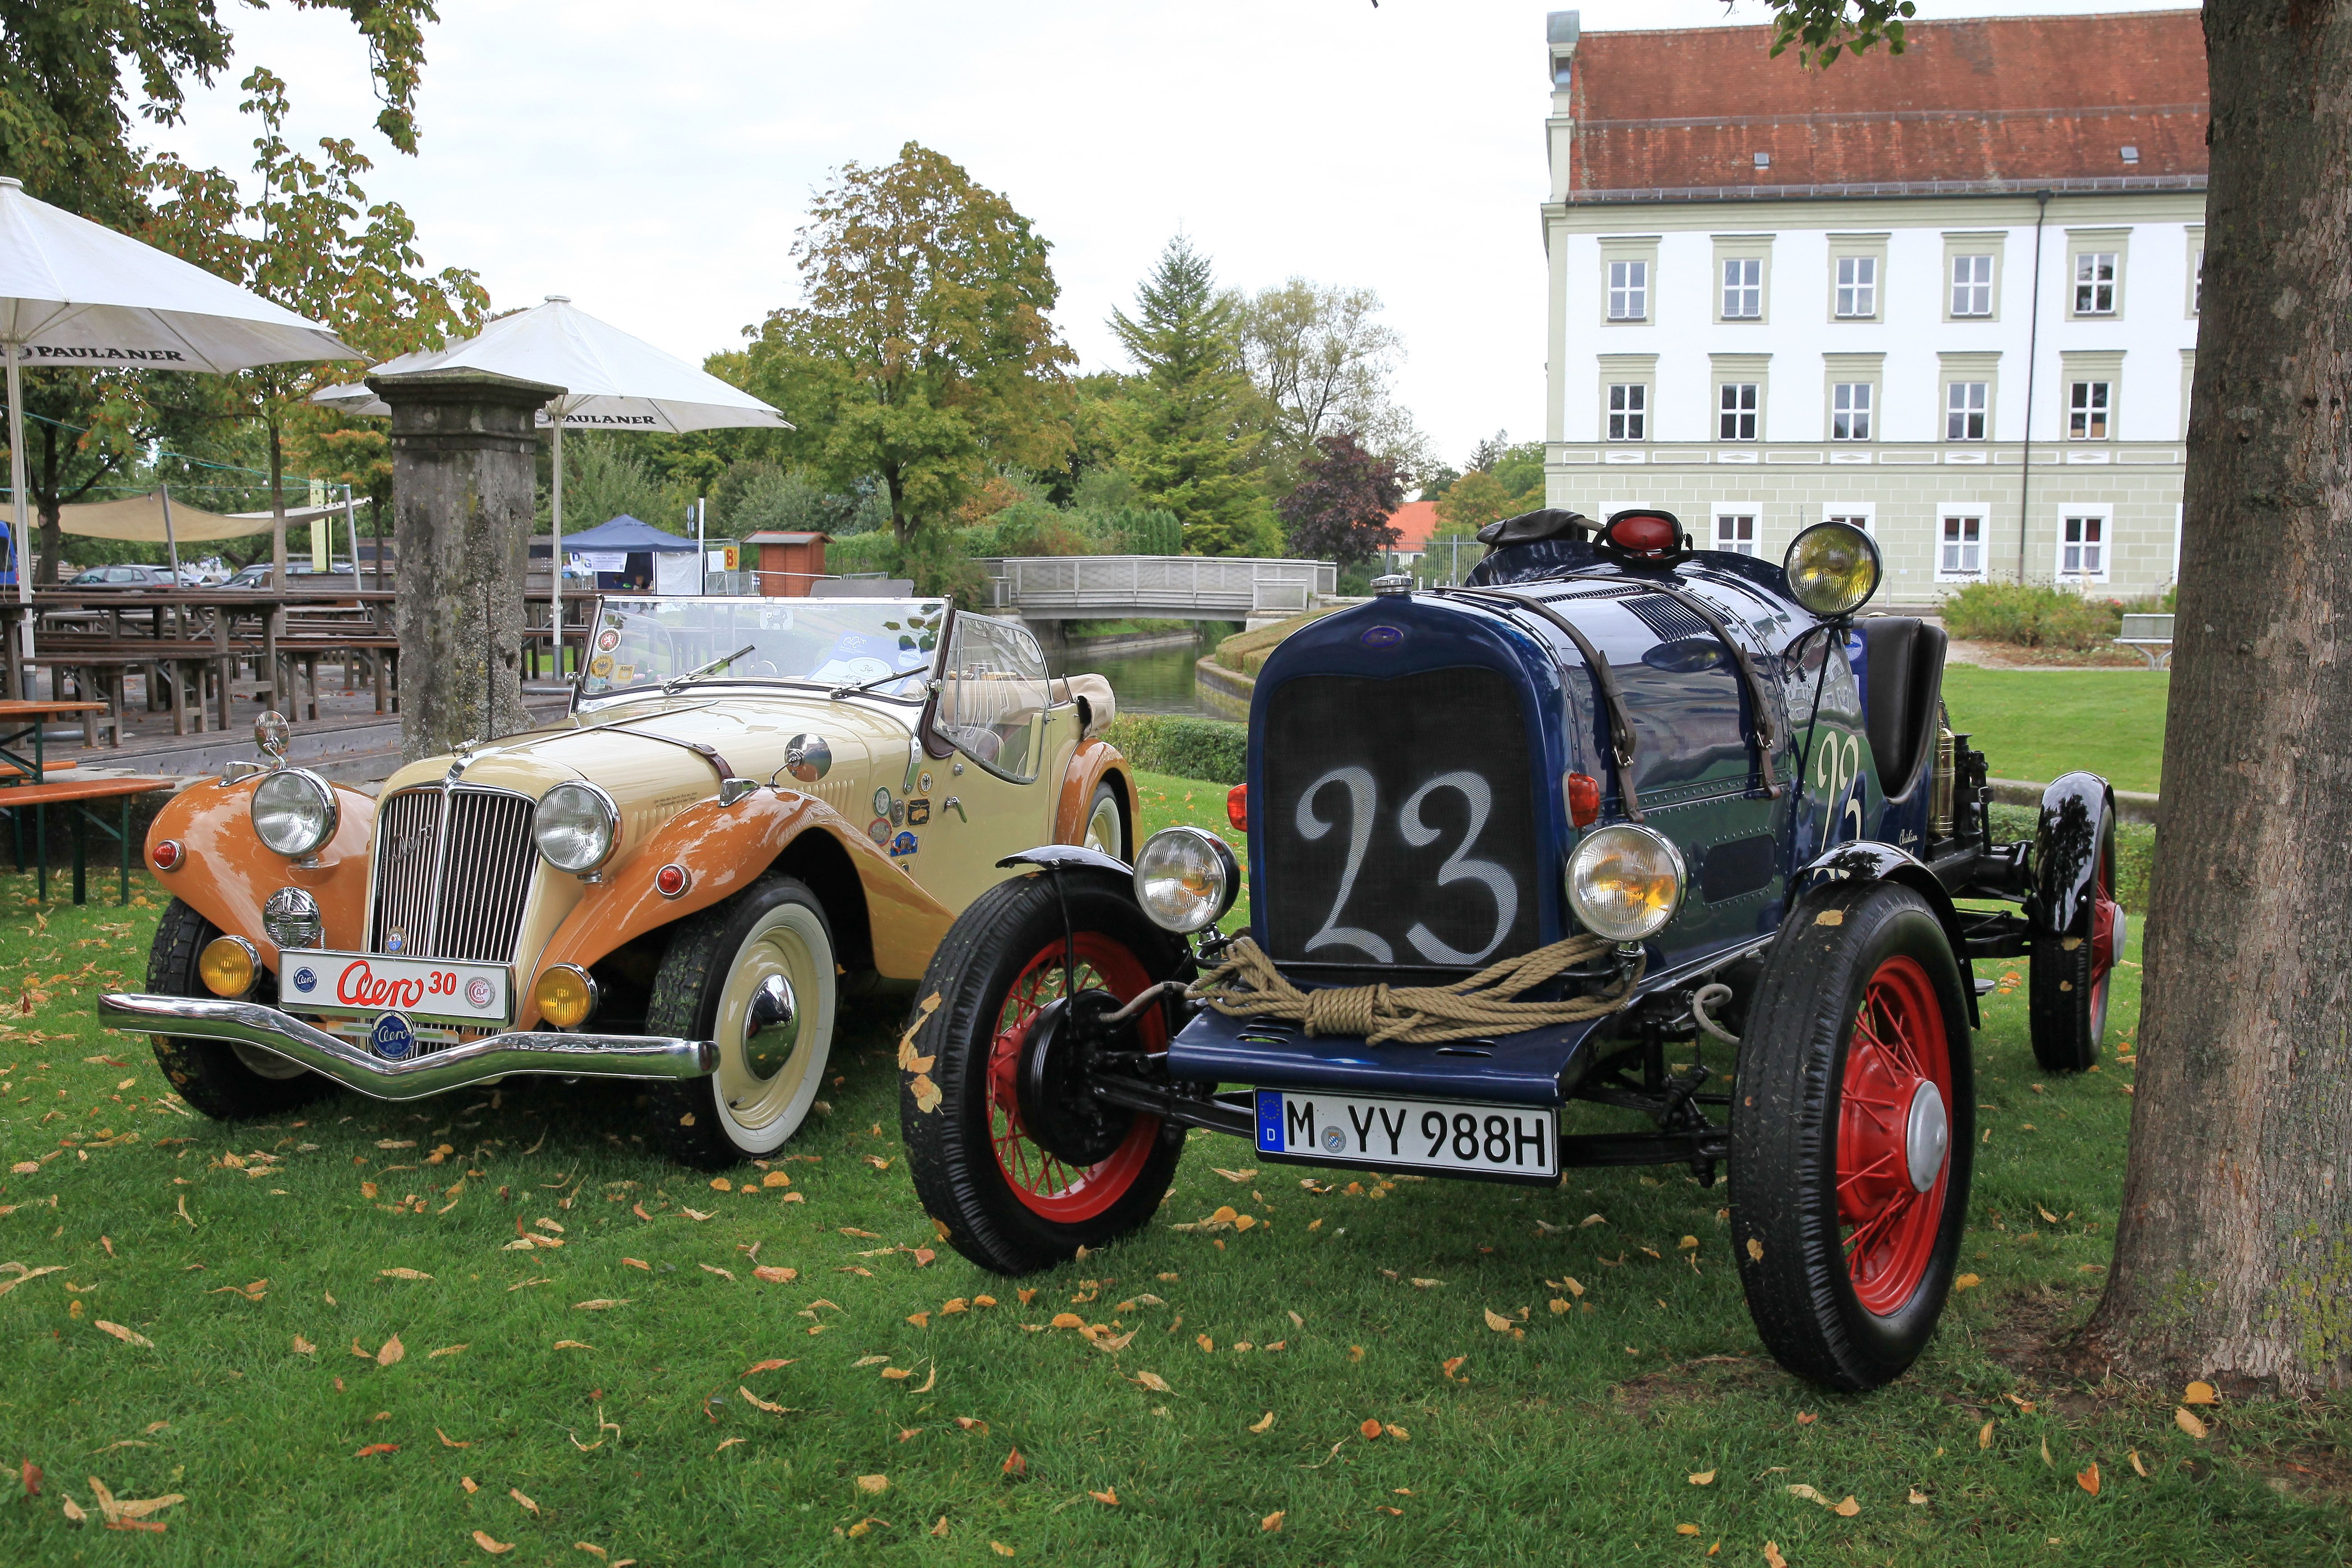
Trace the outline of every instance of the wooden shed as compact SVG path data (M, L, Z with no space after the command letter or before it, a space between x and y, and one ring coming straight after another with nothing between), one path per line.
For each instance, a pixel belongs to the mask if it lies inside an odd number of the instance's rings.
M822 532L772 531L750 534L741 543L757 550L756 564L760 593L765 596L808 596L813 581L826 575L824 550L829 536Z

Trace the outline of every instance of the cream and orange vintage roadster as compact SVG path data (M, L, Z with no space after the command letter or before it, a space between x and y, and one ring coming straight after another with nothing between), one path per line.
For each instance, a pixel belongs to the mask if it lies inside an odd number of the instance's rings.
M274 1114L342 1084L380 1099L407 1100L521 1072L649 1080L652 1130L675 1158L707 1168L773 1153L798 1129L820 1090L842 996L919 978L955 915L1007 873L997 862L1045 839L1126 856L1137 804L1125 760L1098 733L1110 717L1109 687L1096 677L1050 678L1036 642L1017 623L958 612L946 599L625 599L596 606L586 667L562 722L402 767L373 798L283 763L283 722L266 716L259 737L272 758L186 788L158 814L145 851L172 898L154 938L146 993L101 998L105 1021L153 1035L158 1060L186 1103L216 1119Z

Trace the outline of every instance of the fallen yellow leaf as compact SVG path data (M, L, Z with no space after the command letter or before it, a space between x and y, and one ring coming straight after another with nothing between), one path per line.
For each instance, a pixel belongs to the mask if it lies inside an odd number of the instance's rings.
M1172 1389L1169 1384L1158 1375L1148 1371L1139 1372L1135 1379L1139 1384L1154 1392L1163 1394L1172 1393Z
M1786 1489L1789 1494L1803 1500L1827 1506L1827 1500L1815 1489L1809 1484L1799 1483L1789 1485Z
M379 1366L387 1366L396 1364L404 1358L405 1354L404 1347L396 1334L385 1342L373 1359Z
M1277 1511L1264 1517L1260 1522L1261 1532L1277 1532L1282 1529L1285 1518L1285 1511Z
M2150 1474L2135 1448L2127 1453L2127 1459L2136 1472L2144 1479L2148 1479Z
M1860 1506L1856 1498L1849 1495L1832 1507L1831 1511L1842 1517L1850 1518L1856 1516L1860 1511Z
M518 1504L535 1516L541 1515L540 1506L531 1499L520 1492L519 1489L509 1487L509 1495Z
M772 1415L785 1413L785 1408L779 1404L761 1399L739 1384L739 1395L752 1407Z
M1106 1505L1115 1507L1120 1504L1114 1486L1098 1491L1090 1490L1089 1494L1094 1500Z
M1982 1282L1979 1275L1972 1273L1964 1273L1954 1280L1953 1287L1956 1291L1974 1288Z
M1718 1472L1713 1469L1706 1471L1692 1473L1687 1477L1690 1484L1696 1486L1706 1486L1713 1484Z
M434 1279L434 1275L410 1268L400 1267L379 1270L381 1277L407 1281L429 1281Z
M990 1543L992 1551L1000 1556L1008 1557L1015 1556L1015 1549L1001 1542L992 1540ZM935 1530L934 1533L943 1533L942 1531ZM944 1524L944 1516L942 1516L942 1524Z
M2182 1403L2191 1406L2216 1406L2220 1403L2216 1389L2210 1383L2200 1380L2188 1383Z
M2099 1495L2101 1489L2101 1477L2098 1464L2094 1460L2075 1477L2078 1485L2093 1497Z
M1514 1326L1511 1320L1489 1309L1482 1309L1485 1322L1489 1330L1499 1333L1508 1333Z
M880 1494L887 1490L888 1484L887 1477L881 1474L866 1474L856 1477L856 1486L861 1492L871 1494Z
M1262 1434L1271 1429L1276 1422L1276 1414L1269 1410L1258 1422L1250 1424L1248 1430L1255 1434Z
M470 1342L467 1342L436 1349L428 1353L428 1359L439 1358L457 1354L469 1348Z
M1906 1502L1912 1505L1925 1505L1931 1501L1929 1498L1916 1487L1909 1489Z
M1979 1449L1989 1449L1991 1445L1995 1425L1995 1421L1990 1420L1984 1423L1978 1435Z
M122 1325L103 1320L98 1320L94 1326L125 1343L153 1349L153 1341Z
M2201 1440L2208 1437L2210 1427L2184 1406L2176 1408L2175 1422L2179 1429L2193 1438Z
M315 1354L317 1346L297 1333L292 1337L292 1349L296 1354Z
M1751 1237L1746 1241L1746 1251L1752 1261L1761 1261L1764 1254L1764 1249L1760 1239ZM1768 1542L1768 1553L1777 1556L1777 1550L1770 1547Z
M484 1552L492 1554L501 1554L512 1550L514 1542L499 1542L487 1532L478 1529L472 1531L472 1538Z
M1763 1556L1769 1568L1789 1568L1786 1560L1778 1548L1776 1542L1768 1540L1763 1548Z
M1691 1523L1678 1523L1675 1527L1675 1532L1680 1535L1694 1536L1700 1532L1697 1525Z

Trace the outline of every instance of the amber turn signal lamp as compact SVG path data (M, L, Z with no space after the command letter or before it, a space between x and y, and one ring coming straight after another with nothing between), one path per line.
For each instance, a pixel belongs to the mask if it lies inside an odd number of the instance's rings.
M157 870L166 872L177 869L184 858L184 848L178 841L166 839L156 842L151 852L152 861Z
M597 995L594 980L583 969L572 964L556 964L541 974L535 987L534 998L544 1020L561 1030L575 1029L593 1012Z
M656 890L667 898L675 899L681 896L690 889L692 883L690 873L682 864L672 862L660 867L655 877Z
M219 997L236 998L246 995L252 988L259 967L257 950L241 936L225 935L215 938L204 949L199 959L199 975L208 988Z
M1229 821L1234 828L1246 831L1248 825L1248 807L1247 784L1234 786L1228 792L1226 805Z
M1572 771L1566 777L1566 800L1571 822L1578 828L1589 827L1600 815L1601 800L1600 785L1592 776Z

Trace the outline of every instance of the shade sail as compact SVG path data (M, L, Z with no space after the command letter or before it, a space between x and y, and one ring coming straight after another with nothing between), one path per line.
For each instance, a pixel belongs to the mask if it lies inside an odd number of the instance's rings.
M60 527L65 535L162 544L173 538L181 544L247 538L272 531L270 513L223 515L193 507L175 497L170 502L170 528L167 532L162 491L111 501L60 507ZM290 526L324 517L341 519L344 509L340 502L331 507L289 507L286 516Z
M669 534L628 515L621 515L593 528L563 537L562 547L566 552L685 553L699 549L693 540Z

